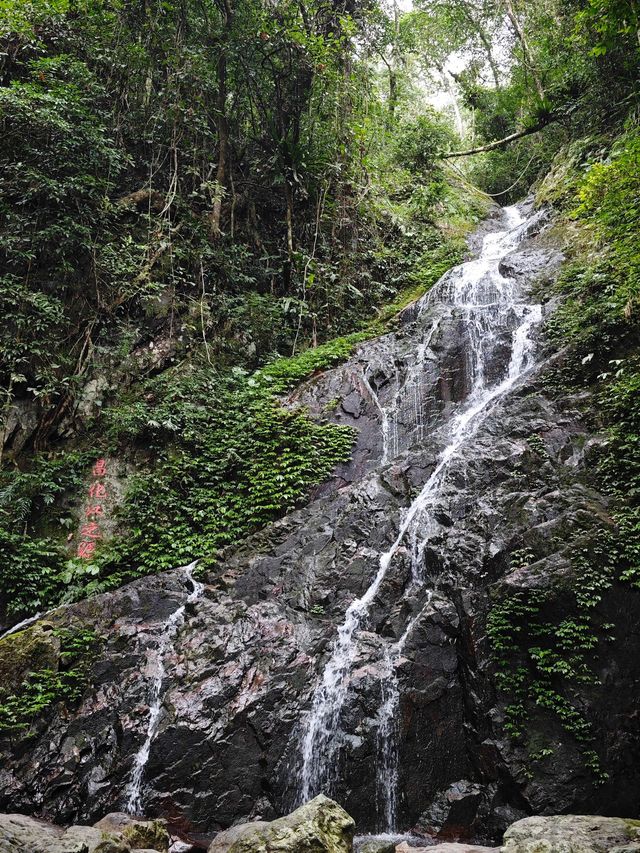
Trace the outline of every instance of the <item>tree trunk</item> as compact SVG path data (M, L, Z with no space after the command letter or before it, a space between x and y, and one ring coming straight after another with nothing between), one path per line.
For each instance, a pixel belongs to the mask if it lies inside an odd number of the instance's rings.
M293 189L289 177L285 176L284 186L285 190L286 210L287 248L288 257L290 262L292 258L294 250L293 227L293 206L294 202Z
M448 93L451 100L452 106L454 113L457 133L461 138L464 134L464 125L462 115L458 103L457 94L452 84L451 77L444 67L441 65L437 65L436 67L440 75L442 82Z
M226 59L223 48L220 52L217 64L218 88L217 99L217 127L219 147L218 162L216 173L216 180L211 217L211 229L213 236L217 238L222 234L220 226L222 209L222 204L225 187L229 133L228 122L226 114Z
M225 0L222 10L224 34L218 45L219 52L216 67L217 81L218 85L216 99L218 144L219 146L216 179L210 223L212 235L216 238L220 237L221 231L222 204L226 186L229 140L229 125L226 107L227 91L227 63L225 51L225 45L230 43L230 32L233 21L233 11L229 2Z
M388 67L389 87L388 113L387 120L387 126L390 131L393 127L395 122L395 113L398 101L397 73L394 67L390 64Z
M501 85L498 68L491 48L491 44L487 36L482 27L478 25L477 30L479 38L485 50L494 81L496 89L501 89Z
M519 21L511 0L504 0L505 4L506 13L511 23L522 48L524 61L532 76L540 100L544 102L545 96L545 92L540 78L537 72L531 51L523 29Z
M394 1L393 7L394 21L394 36L391 53L391 59L388 65L389 79L388 127L391 129L395 122L395 115L398 102L398 74L399 54L398 43L400 31L399 26L399 12L397 2Z

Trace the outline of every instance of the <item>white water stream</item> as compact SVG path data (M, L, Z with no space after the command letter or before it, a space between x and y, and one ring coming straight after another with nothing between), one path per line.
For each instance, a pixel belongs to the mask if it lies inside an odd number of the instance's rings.
M151 746L158 733L164 695L162 688L166 673L166 655L178 631L184 625L186 605L198 601L204 589L203 585L194 579L192 573L197 563L197 560L184 568L185 575L193 587L185 602L172 613L163 625L159 644L153 655L151 666L151 685L148 699L149 709L146 737L135 756L130 780L125 790L123 798L123 807L126 813L134 815L143 814L143 803L142 786L146 767L150 754Z
M433 593L429 590L425 605L409 621L402 636L391 648L385 647L385 662L384 677L381 683L382 701L377 714L377 758L378 770L376 780L377 804L384 822L384 828L389 832L394 832L397 814L399 746L398 739L398 716L400 701L400 687L397 675L397 668L400 661L407 641L411 635L416 624L431 603Z
M349 739L341 728L341 716L348 694L351 668L357 651L358 637L397 551L408 536L412 555L412 594L424 584L418 565L430 532L424 524L445 483L451 464L474 437L497 400L507 394L534 363L534 344L530 334L542 319L541 305L523 302L515 282L499 273L499 261L514 249L524 233L522 217L516 207L503 209L504 230L486 235L479 258L456 267L442 278L420 305L420 313L443 306L455 317L462 318L467 334L467 370L469 393L461 407L441 428L447 442L438 457L433 471L401 521L397 537L387 552L380 556L377 573L365 593L349 605L311 704L301 743L302 760L299 801L304 802L321 792L331 795L338 780L340 750ZM378 811L388 832L396 830L398 787L398 712L400 695L396 669L409 635L430 601L430 594L424 607L409 622L401 638L385 652L381 685L381 703L377 719L378 753L377 783ZM423 437L421 427L421 377L425 356L440 320L434 320L419 344L415 360L403 382L397 384L390 406L382 406L363 370L362 378L380 412L383 438L383 463L392 459L399 451L396 425L399 410L415 408L414 441ZM488 369L499 341L511 339L511 355L501 377L490 381Z

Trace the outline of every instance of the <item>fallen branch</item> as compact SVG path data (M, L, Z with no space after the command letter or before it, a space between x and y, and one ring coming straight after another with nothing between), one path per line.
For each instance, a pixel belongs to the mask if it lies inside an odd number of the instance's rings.
M485 145L464 151L454 152L442 155L442 159L447 159L487 152L507 145L516 140L531 134L537 133L553 121L558 119L555 117L549 117L525 129L512 134L502 139L489 143Z
M153 211L158 212L163 208L165 200L163 195L156 190L147 188L142 188L118 199L116 203L119 207L128 208L140 207L144 204L148 205Z

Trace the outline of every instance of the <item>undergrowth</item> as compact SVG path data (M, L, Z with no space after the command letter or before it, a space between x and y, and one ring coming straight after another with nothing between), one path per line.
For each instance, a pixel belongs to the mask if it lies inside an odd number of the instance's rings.
M181 565L240 541L245 535L301 504L312 487L326 478L337 463L349 460L354 435L350 428L313 421L304 410L286 408L274 394L315 369L346 355L353 342L318 348L298 358L275 363L273 370L251 376L239 368L222 375L198 367L166 372L137 388L129 400L106 410L97 448L130 460L136 469L118 512L119 535L96 550L92 559L69 558L69 551L53 537L35 535L27 520L38 516L40 525L63 525L63 531L74 522L56 498L68 488L78 489L91 454L36 460L30 473L12 473L5 486L1 535L8 550L10 570L3 577L2 592L8 612L17 617L48 606L110 589L141 575ZM37 502L30 514L17 496L27 495L31 489ZM24 516L22 527L15 523Z

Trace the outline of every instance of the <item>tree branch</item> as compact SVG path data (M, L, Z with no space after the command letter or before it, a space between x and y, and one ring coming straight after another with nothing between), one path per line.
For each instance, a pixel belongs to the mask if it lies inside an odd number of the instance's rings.
M448 159L481 153L488 152L507 145L516 140L531 134L538 132L551 122L557 120L557 117L549 117L534 125L510 135L502 139L469 150L454 152L442 155L442 159Z

